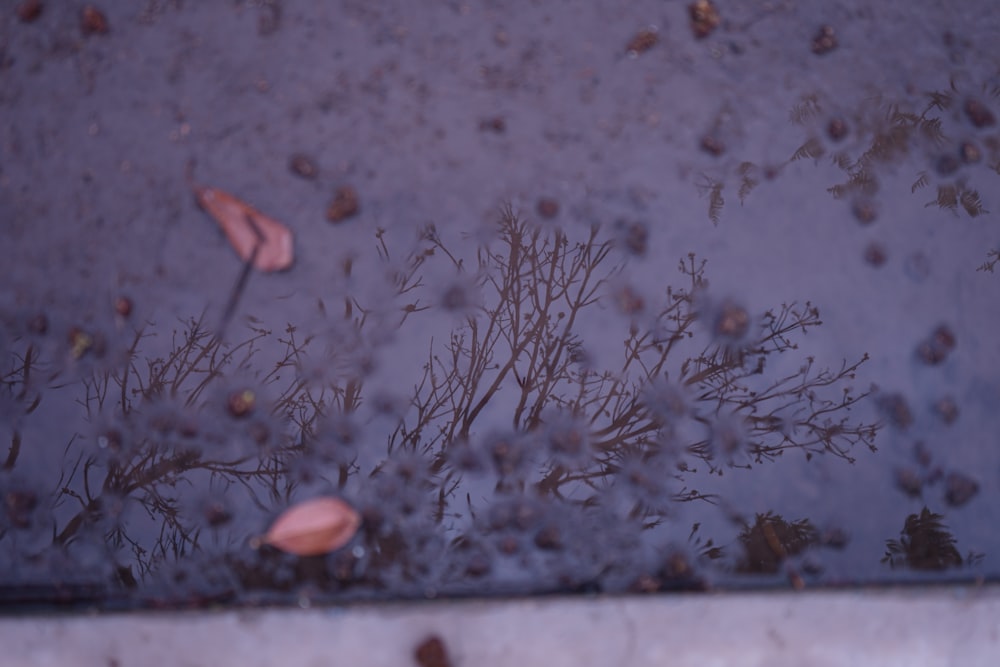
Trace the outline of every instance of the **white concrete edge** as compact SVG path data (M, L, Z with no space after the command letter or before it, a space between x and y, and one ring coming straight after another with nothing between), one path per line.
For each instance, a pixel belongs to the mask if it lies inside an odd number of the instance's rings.
M415 666L414 648L430 635L444 639L454 667L544 666L549 667L629 666L704 667L739 665L770 667L851 665L889 667L1000 665L1000 587L878 591L694 594L656 596L455 601L354 606L322 609L274 609L207 612L140 612L123 614L7 617L0 620L0 664L11 667L118 667L170 665L224 667L367 665L393 667Z

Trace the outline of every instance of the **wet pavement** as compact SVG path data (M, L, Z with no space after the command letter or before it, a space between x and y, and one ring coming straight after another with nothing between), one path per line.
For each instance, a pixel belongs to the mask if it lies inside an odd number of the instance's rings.
M951 12L930 3L589 3L585 8L530 2L447 3L417 12L409 3L149 2L89 6L19 3L0 16L0 239L7 250L0 312L0 597L8 609L63 604L112 608L585 592L629 592L993 580L1000 571L996 537L1000 379L1000 242L995 213L1000 154L999 14L985 1ZM267 531L290 508L326 495L341 498L361 519L356 533L328 554L299 556Z

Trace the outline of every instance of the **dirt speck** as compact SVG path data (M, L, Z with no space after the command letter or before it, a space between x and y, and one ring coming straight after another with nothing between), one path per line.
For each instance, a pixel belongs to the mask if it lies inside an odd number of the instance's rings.
M827 128L827 136L833 141L838 142L842 140L847 136L848 130L846 122L839 118L834 118L829 121Z
M887 255L884 246L878 243L872 242L866 248L864 252L864 260L873 267L878 268L884 265L887 260Z
M811 48L813 53L819 55L827 54L837 48L838 44L834 29L830 26L824 25L819 30L813 39Z
M626 46L626 52L630 54L641 54L653 48L657 43L659 38L656 31L648 30L642 30L637 33L631 38Z
M555 199L543 197L539 199L536 205L536 209L539 216L545 219L554 219L559 213L560 208L558 203Z
M29 23L34 21L39 18L42 13L44 6L40 0L26 0L17 7L17 16L22 22Z
M339 223L357 214L359 210L359 201L357 193L353 187L349 186L343 186L336 191L333 200L329 206L326 214L327 218L330 222Z
M104 13L92 5L88 5L83 8L81 19L81 29L84 35L101 34L107 34L109 30L107 19Z
M721 19L717 9L711 1L707 0L699 0L689 5L688 9L692 30L696 38L702 39L708 36L716 29L719 24Z
M289 160L289 168L292 173L302 178L309 180L313 180L317 178L319 171L318 167L315 161L307 155L300 153L296 153L291 156Z
M969 120L976 128L990 127L996 124L995 115L980 101L973 98L966 99L964 110Z
M419 667L451 667L452 664L448 656L444 641L438 636L432 635L419 644L416 649L414 655L416 662Z

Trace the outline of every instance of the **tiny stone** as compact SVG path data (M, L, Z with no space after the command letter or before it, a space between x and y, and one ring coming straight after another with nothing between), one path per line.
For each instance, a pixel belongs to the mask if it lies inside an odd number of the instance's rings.
M706 135L702 137L700 144L701 149L707 153L714 156L721 156L725 151L725 146L720 140L710 135Z
M82 31L85 35L98 34L106 34L109 30L107 20L105 16L102 12L91 5L86 5L82 12L81 27Z
M556 200L549 198L540 198L537 203L536 209L539 216L545 219L553 219L559 214L559 205Z
M987 127L995 125L995 118L992 112L981 102L971 98L966 101L965 108L966 114L973 126L980 128Z
M41 14L44 6L40 0L26 0L18 6L17 11L18 18L25 23L29 23L35 21Z
M656 32L651 30L642 30L635 35L628 43L625 51L637 54L643 53L651 49L658 41L658 36Z
M131 300L124 296L119 296L115 299L114 308L116 313L123 318L127 318L132 313L133 305Z
M334 198L327 210L327 219L332 222L337 223L347 219L357 214L359 210L359 203L356 191L351 186L343 186L336 191Z
M299 153L292 155L289 161L289 168L293 174L308 180L314 180L318 175L318 168L315 162L309 156Z
M883 266L887 260L887 256L884 247L880 244L873 242L866 247L864 254L865 261L872 266L877 268Z
M968 164L980 162L981 157L981 153L978 147L974 144L970 142L962 142L959 153L962 161Z
M447 654L447 650L443 641L439 636L434 635L429 637L419 644L415 651L415 659L419 667L451 667L451 662Z
M835 36L834 29L830 26L822 26L814 38L812 44L812 52L818 55L823 55L835 49L838 44Z
M835 119L831 119L827 127L827 133L830 139L836 142L839 142L847 136L848 130L846 123L842 119L836 118Z
M946 501L951 505L957 507L963 505L973 498L978 492L979 488L979 484L971 478L966 476L961 473L952 472L947 474L945 481L946 490L945 495Z
M750 325L750 317L748 312L743 308L731 302L726 302L722 307L721 311L715 321L714 330L715 335L721 336L737 340L741 339L748 333Z
M877 210L873 203L867 200L862 200L854 203L852 211L856 219L863 225L870 225L877 219Z
M698 0L688 6L691 28L696 38L703 39L712 33L720 23L720 16L715 6L708 0Z
M230 395L227 401L227 406L230 414L236 417L244 417L250 414L255 408L255 394L252 390L246 389L234 392Z

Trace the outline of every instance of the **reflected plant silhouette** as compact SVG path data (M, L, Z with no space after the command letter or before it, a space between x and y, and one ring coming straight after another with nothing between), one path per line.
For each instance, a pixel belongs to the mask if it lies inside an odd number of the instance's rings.
M925 505L919 514L912 514L907 517L899 539L890 539L886 541L886 551L881 562L889 564L891 568L906 567L916 570L938 571L962 566L965 562L955 546L956 540L944 524L942 515L931 512ZM975 560L974 556L969 560Z
M247 338L231 343L198 318L181 321L164 353L147 353L159 343L152 326L138 326L114 363L95 365L78 385L85 426L69 440L51 503L54 518L33 520L54 533L49 549L62 550L98 534L107 543L116 587L163 590L194 579L183 564L196 557L234 576L212 576L226 586L286 590L304 578L324 590L360 589L398 595L469 590L462 577L489 582L490 590L538 590L539 572L552 590L645 588L635 578L663 557L651 552L642 534L670 520L675 503L717 499L685 485L700 465L719 476L732 467L749 468L799 449L808 459L822 452L852 463L857 444L874 452L879 425L853 421L849 411L869 394L849 387L863 359L824 369L807 356L794 372L772 372L772 360L797 350L796 338L822 323L816 306L785 304L755 316L741 304L713 298L705 278L706 262L688 254L677 265L683 286L663 285L658 296L628 285L624 268L635 255L597 225L575 234L556 227L533 225L508 206L501 211L495 237L464 258L431 227L410 252L395 257L383 230L376 232L377 264L389 278L390 294L373 308L350 294L336 310L319 303L321 324L275 332L251 319ZM267 548L251 553L246 547L255 515L264 517L317 488L338 491L360 510L365 523L354 545L325 559L323 565L293 562ZM366 389L380 351L416 317L438 317L444 311L454 323L446 342L429 341L427 358L407 400L391 405ZM45 368L26 337L3 375L6 399L23 415L33 410L42 395L66 387L50 372L46 386L28 380ZM652 578L666 586L689 580L697 562L721 559L724 549L692 532L691 555L680 552ZM433 293L423 276L433 259L456 271L464 296L460 305ZM17 464L20 432L16 425L5 469ZM339 269L350 277L354 260L345 260ZM0 528L0 544L17 527ZM610 367L607 349L619 350Z
M869 225L878 215L877 199L883 175L892 171L895 164L924 155L930 166L916 170L910 190L912 195L931 188L935 195L924 204L973 218L989 213L970 174L971 169L982 161L991 172L1000 173L1000 143L996 134L988 134L995 122L984 101L1000 100L1000 88L990 83L973 92L962 89L951 79L948 89L926 92L915 100L894 98L888 94L879 94L865 100L855 109L843 109L839 103L819 93L804 93L789 111L789 121L807 131L807 136L785 161L768 166L745 160L721 172L703 173L696 186L700 195L708 200L708 216L716 225L720 221L725 202L726 185L731 176L736 179L738 200L743 203L760 183L775 177L787 166L805 160L827 160L843 172L845 179L826 188L835 199L849 201L857 221Z

